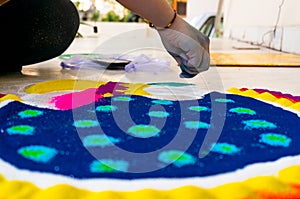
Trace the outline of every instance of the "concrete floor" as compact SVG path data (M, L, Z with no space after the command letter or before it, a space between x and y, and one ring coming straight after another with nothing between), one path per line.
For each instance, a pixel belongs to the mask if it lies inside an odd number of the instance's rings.
M0 93L10 93L19 95L23 95L25 87L36 82L58 79L84 79L102 81L113 81L136 82L146 83L149 82L178 82L195 83L201 88L211 91L225 91L230 88L235 87L240 88L244 87L251 88L263 88L282 92L300 96L300 69L296 65L288 67L284 66L262 67L254 66L213 66L207 71L191 79L184 79L177 77L180 71L175 62L164 49L156 32L152 29L148 28L146 24L124 23L97 23L99 31L95 34L92 27L86 26L81 26L79 31L83 36L83 38L76 38L69 48L64 53L89 53L134 55L145 54L151 57L160 58L171 61L171 68L167 71L156 74L143 72L127 73L125 71L93 70L89 69L73 70L63 70L60 65L61 59L56 58L40 63L23 67L22 74L18 73L5 74L0 76ZM240 42L227 40L211 39L211 53L223 53L229 52L234 54L242 52L248 54L267 54L281 53L270 49L258 48ZM274 59L269 61L273 63Z

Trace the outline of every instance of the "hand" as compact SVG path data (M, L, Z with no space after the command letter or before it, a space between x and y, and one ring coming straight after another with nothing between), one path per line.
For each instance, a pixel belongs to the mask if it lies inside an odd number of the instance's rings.
M170 55L174 57L180 67L182 71L179 77L188 78L193 77L199 73L208 70L210 65L209 44L209 39L200 32L185 21L181 17L177 16L175 21L170 28L158 29L158 32L164 46Z

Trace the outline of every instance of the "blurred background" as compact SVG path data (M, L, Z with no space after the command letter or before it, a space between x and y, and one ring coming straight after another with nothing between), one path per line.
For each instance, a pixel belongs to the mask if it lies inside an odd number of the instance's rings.
M227 38L247 42L251 44L261 46L280 51L296 54L300 54L300 16L299 12L300 4L300 0L169 0L169 2L176 11L184 18L203 33L210 37ZM143 19L122 6L114 0L73 0L79 11L82 23L91 21L112 22L127 22L144 23Z

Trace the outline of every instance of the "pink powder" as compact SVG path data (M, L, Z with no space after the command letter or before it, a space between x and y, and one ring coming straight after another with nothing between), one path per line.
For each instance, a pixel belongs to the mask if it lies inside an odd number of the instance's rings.
M118 95L124 94L125 90L126 92L126 87L115 82L107 82L106 84L102 85L98 88L92 88L77 92L74 92L58 96L54 96L49 102L50 104L54 104L56 108L60 109L61 110L67 110L75 108L95 102L102 98L103 98L104 94L111 93L109 94Z
M75 108L88 104L92 103L103 97L101 95L97 95L96 92L97 89L95 88L91 88L83 91L70 93L58 96L53 97L50 101L49 103L54 103L56 108L60 109L61 110L68 110L74 108Z

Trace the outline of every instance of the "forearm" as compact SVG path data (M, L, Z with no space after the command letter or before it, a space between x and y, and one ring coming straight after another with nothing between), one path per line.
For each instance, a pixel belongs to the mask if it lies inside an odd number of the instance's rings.
M125 7L141 16L142 17L148 20L152 23L157 27L165 27L172 19L174 15L174 12L172 8L166 0L116 0Z

